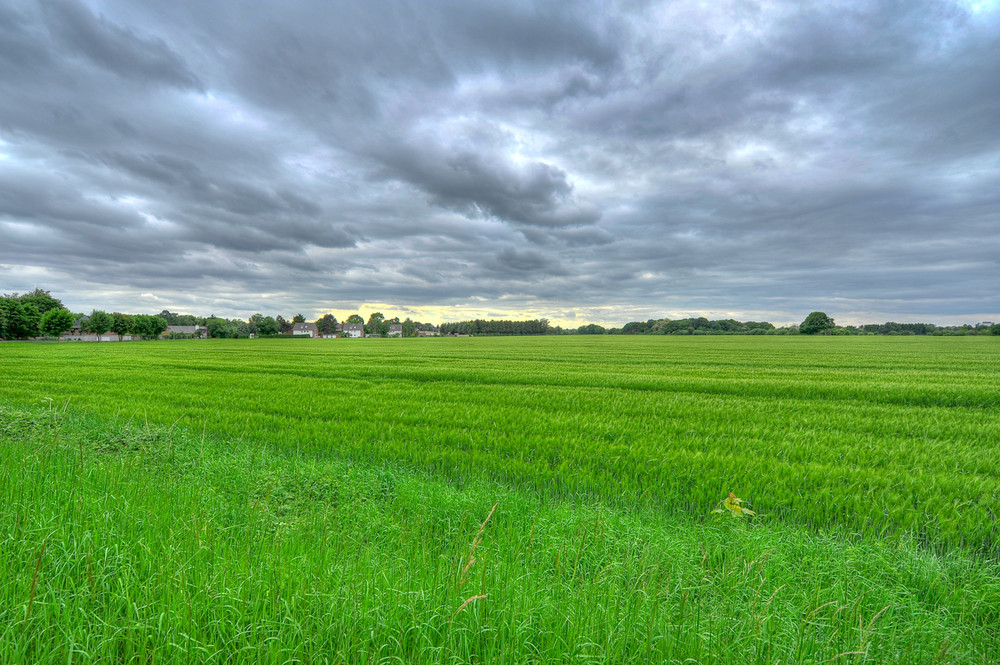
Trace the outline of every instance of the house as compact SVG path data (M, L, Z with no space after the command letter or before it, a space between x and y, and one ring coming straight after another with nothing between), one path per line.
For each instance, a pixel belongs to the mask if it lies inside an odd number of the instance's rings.
M74 322L73 328L68 332L68 336L73 336L78 337L83 334L83 329L90 318L89 316L82 316Z
M176 337L208 338L208 333L207 327L198 325L190 326L173 325L168 327L161 335L161 338Z
M343 334L345 337L360 338L364 336L364 325L357 323L345 323L343 326Z
M389 337L402 337L402 324L395 323L397 324L389 324L387 335Z
M419 337L426 337L437 336L438 332L435 330L417 330L415 334Z
M316 323L301 322L293 324L292 335L298 335L307 336L311 338L320 337Z
M60 341L106 342L132 341L131 335L126 334L120 338L115 332L108 331L100 336L91 333L79 332L69 332L59 337Z
M118 334L111 331L106 332L99 336L96 334L85 331L86 323L90 321L90 316L83 316L75 321L73 328L60 336L59 340L66 341L106 342L131 341L132 337L127 334L119 338Z

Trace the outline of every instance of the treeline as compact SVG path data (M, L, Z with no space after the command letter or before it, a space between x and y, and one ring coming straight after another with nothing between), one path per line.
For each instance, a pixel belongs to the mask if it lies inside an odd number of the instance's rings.
M660 319L651 319L644 322L629 322L620 329L612 329L607 332L611 334L650 334L673 335L712 334L724 334L728 335L741 334L755 335L770 334L789 334L798 331L791 328L778 329L772 323L751 321L743 322L732 319L712 320L702 317L671 320L666 318Z
M32 292L21 294L4 294L0 299L0 340L25 340L44 336L59 337L70 331L93 335L100 339L107 334L116 334L120 341L127 336L145 339L157 339L171 327L183 326L195 328L194 332L170 332L170 338L194 337L235 338L254 336L274 336L291 334L296 323L307 323L301 312L287 319L280 315L269 317L258 312L247 319L230 319L211 315L206 317L178 313L163 309L158 315L111 313L95 309L89 314L69 312L59 299L44 289L36 289ZM437 331L435 324L386 317L380 312L373 312L366 321L360 314L351 314L343 323L363 324L365 334L371 336L387 336L392 326L399 324L402 336L416 336L419 331ZM341 324L333 314L327 314L314 321L317 331L322 335L336 335Z
M75 316L65 308L61 301L53 297L50 292L38 288L33 291L22 294L4 294L0 299L0 339L30 339L44 334L57 336L72 328L75 322Z
M373 312L366 321L360 314L351 314L343 323L363 325L365 336L388 336L391 326L399 326L393 334L415 336L421 331L431 331L444 335L504 336L531 335L599 334L654 335L776 335L799 334L848 335L1000 335L1000 324L985 323L956 326L938 326L927 323L889 323L839 326L823 312L813 312L799 325L776 327L769 322L741 321L730 319L710 320L704 317L676 319L663 318L629 322L620 328L606 328L597 324L586 324L574 329L550 325L548 319L516 320L468 320L438 325L386 317L380 312ZM4 294L0 299L0 339L30 339L44 335L58 337L78 326L80 332L101 336L108 333L118 334L120 340L127 336L156 339L171 326L192 326L200 329L190 335L174 331L171 336L207 336L215 338L284 335L290 334L297 323L307 323L302 313L288 318L257 313L246 319L229 319L215 316L201 317L163 310L157 315L134 315L93 310L90 315L69 312L60 300L44 289L37 289L27 293ZM330 313L315 320L316 330L322 335L336 335L342 324Z
M289 335L293 330L296 323L308 323L302 314L297 314L288 319L281 316L266 316L259 313L252 315L248 320L236 319L227 319L213 316L201 318L176 314L164 310L160 315L165 316L171 325L204 325L210 337L217 338L235 338L255 336ZM405 337L416 336L418 331L428 330L433 331L437 329L433 324L416 322L408 318L402 321L397 317L387 318L380 312L373 312L366 321L360 314L351 314L342 322L348 324L360 324L364 326L365 334L384 337L389 334L390 326L397 324L401 326L401 335ZM325 314L314 322L320 335L336 335L341 324L333 314Z
M880 324L864 324L860 326L838 326L829 330L830 335L886 335L895 336L902 335L957 336L1000 335L1000 324L985 325L980 323L975 325L967 324L956 326L937 326L933 324L919 323L903 323L888 322Z
M440 335L477 335L500 336L531 335L539 335L548 334L555 331L551 329L547 319L537 319L521 321L507 320L485 320L479 319L450 323L444 323L440 325Z
M5 294L0 300L0 339L26 340L42 336L58 337L74 329L79 322L80 332L102 336L109 333L118 335L120 340L126 335L140 337L144 339L155 339L167 329L167 322L160 317L149 315L133 315L93 310L90 315L70 312L57 297L52 296L50 292L39 288L24 294Z
M932 335L937 336L1000 335L1000 324L985 323L956 326L938 326L927 323L902 323L890 322L875 324L836 326L833 319L820 312L815 312L800 325L776 327L772 323L751 321L742 322L731 319L711 320L702 317L673 320L667 319L651 319L644 322L629 322L621 328L606 329L592 323L576 330L577 334L718 335L783 335L794 334L857 335ZM811 320L814 314L822 315L818 324Z

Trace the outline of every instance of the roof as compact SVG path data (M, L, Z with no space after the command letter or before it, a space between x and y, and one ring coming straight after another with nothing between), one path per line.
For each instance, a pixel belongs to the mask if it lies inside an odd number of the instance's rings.
M389 329L390 331L394 331L396 330L401 331L402 329L402 324L391 324L389 325Z
M344 331L353 330L364 330L364 324L354 323L346 323L342 326Z
M318 330L316 323L306 322L302 322L293 324L293 331L312 332L317 332Z

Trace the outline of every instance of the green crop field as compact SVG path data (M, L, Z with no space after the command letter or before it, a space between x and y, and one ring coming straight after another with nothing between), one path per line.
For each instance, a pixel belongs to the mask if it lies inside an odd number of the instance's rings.
M112 344L0 344L0 651L3 662L602 663L995 663L1000 650L1000 339L908 337L579 337L364 340L223 340ZM711 513L731 491L746 500L758 517Z

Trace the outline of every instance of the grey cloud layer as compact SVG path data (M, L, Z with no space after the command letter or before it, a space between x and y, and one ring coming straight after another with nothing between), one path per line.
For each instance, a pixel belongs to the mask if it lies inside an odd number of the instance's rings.
M460 305L527 311L617 308L623 321L633 313L768 312L785 321L820 306L858 316L900 313L938 321L996 313L1000 241L1000 11L959 2L785 3L589 3L581 2L151 3L57 1L0 6L0 281L7 291L49 287L78 308L158 309L155 304L230 315L280 306L312 311L366 301L411 306Z

